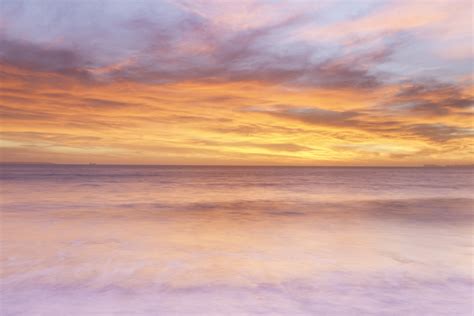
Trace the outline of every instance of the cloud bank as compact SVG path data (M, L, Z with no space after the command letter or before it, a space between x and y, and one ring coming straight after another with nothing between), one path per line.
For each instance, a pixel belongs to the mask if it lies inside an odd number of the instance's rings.
M2 161L29 161L133 163L310 164L377 164L466 163L470 161L472 138L472 49L466 42L472 42L472 6L471 2L365 1L360 3L299 1L143 1L130 2L96 1L6 1L2 3L0 59L0 106L2 125ZM69 142L85 138L88 142Z

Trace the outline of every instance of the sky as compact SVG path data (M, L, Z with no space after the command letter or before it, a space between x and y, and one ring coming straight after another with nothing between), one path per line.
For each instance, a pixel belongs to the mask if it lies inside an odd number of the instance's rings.
M100 163L121 164L312 165L374 165L471 164L473 155L473 4L469 1L403 1L354 1L187 0L41 1L1 0L0 5L0 161L7 162Z

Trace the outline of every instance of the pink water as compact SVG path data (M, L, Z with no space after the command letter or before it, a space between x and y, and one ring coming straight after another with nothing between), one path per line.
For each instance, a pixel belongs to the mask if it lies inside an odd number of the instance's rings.
M3 166L1 170L1 315L363 315L472 315L473 274L472 267L473 171L467 168L318 168L71 166Z

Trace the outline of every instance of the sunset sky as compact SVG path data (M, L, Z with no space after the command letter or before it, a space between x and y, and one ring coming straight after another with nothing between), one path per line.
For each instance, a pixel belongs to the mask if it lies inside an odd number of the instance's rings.
M216 0L110 1L2 1L0 5L0 69L1 161L8 162L163 164L301 165L386 165L467 164L472 162L473 128L473 10L471 1L315 1Z

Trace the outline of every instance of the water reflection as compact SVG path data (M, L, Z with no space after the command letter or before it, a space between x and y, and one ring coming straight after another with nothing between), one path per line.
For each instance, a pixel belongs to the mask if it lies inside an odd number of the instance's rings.
M208 187L196 186L193 193L188 178L175 169L176 177L167 169L168 176L176 181L181 177L183 191L175 182L172 197L165 196L153 177L131 176L119 184L126 192L118 191L115 183L105 182L92 187L84 186L84 176L60 184L58 177L24 176L3 175L9 185L2 195L2 312L6 315L46 314L51 315L126 314L151 315L405 315L469 315L471 311L472 269L472 199L462 192L456 196L449 188L454 184L444 180L447 194L433 198L431 187L408 193L404 199L392 198L381 188L381 199L366 195L351 194L352 184L359 185L358 177L345 178L346 193L338 199L298 191L290 185L282 196L282 188L251 192L245 183L248 176L232 177L233 187L216 193ZM405 183L417 181L421 188L435 176L431 174L420 180L405 173ZM201 178L194 178L201 184L222 181L212 173L203 178L200 170ZM451 177L457 184L470 185L471 177L462 179ZM276 182L274 177L265 169L263 182ZM27 196L26 189L39 184L43 185ZM364 174L365 178L385 176L378 171L374 174ZM113 177L114 169L109 169L102 177ZM311 189L317 190L322 184L314 182Z

